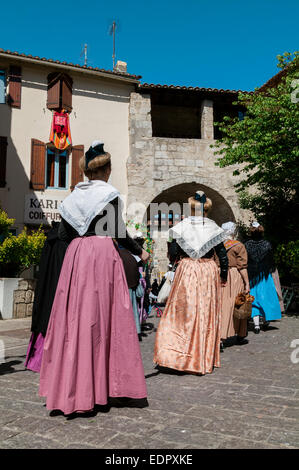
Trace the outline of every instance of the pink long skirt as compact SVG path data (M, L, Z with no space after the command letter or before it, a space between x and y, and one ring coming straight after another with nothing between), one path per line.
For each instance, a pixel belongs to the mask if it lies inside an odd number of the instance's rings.
M172 369L200 374L212 373L214 367L220 367L220 334L221 292L219 272L216 264L213 260L205 259L196 260L184 257L180 262L176 272L172 288L157 330L154 355L154 362L161 366Z
M111 238L94 236L74 239L67 249L58 284L45 340L40 376L40 395L47 397L47 410L60 410L65 414L92 410L95 404L105 405L110 397L146 398L147 394L143 366L134 317L122 262Z

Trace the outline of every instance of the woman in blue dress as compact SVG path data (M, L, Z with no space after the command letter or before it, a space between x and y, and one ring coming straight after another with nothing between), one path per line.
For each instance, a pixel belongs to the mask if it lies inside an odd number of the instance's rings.
M254 323L254 331L257 335L260 331L260 317L264 318L264 328L267 327L270 321L281 320L281 311L278 297L272 275L275 270L271 243L264 239L264 228L257 222L253 222L250 229L251 233L251 239L244 243L248 254L248 273L250 284L250 293L255 299L252 305L252 316Z

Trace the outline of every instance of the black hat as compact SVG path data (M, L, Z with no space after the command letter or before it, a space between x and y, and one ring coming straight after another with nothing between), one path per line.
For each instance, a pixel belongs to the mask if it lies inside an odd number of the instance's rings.
M91 145L89 149L85 154L85 168L87 171L89 162L93 160L96 157L102 155L106 153L104 149L104 143L103 143L99 141L94 141L92 145Z

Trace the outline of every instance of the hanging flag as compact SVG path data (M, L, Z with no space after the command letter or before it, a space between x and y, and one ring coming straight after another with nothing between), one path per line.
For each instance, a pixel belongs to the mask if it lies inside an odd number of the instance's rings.
M72 143L70 129L69 121L69 117L68 113L64 110L63 109L61 113L54 111L53 115L50 136L50 141L56 148L60 150L64 150L68 148Z

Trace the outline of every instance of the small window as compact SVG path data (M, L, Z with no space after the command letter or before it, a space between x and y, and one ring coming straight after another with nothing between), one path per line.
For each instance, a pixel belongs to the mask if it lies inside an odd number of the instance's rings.
M46 188L51 189L68 189L68 153L65 151L62 152L58 150L47 149L46 172Z
M198 96L191 93L177 91L157 90L151 93L151 107L152 133L153 137L177 138L192 139L201 139L201 101Z
M0 70L0 104L5 104L6 102L6 75L4 70Z
M175 225L182 220L183 220L183 216L180 214L174 213L172 209L168 211L170 212L164 213L159 210L157 214L154 214L152 219L150 218L151 214L150 215L150 211L148 208L147 219L147 224L148 230L152 229L153 230L157 230L159 231L166 230L174 225Z

